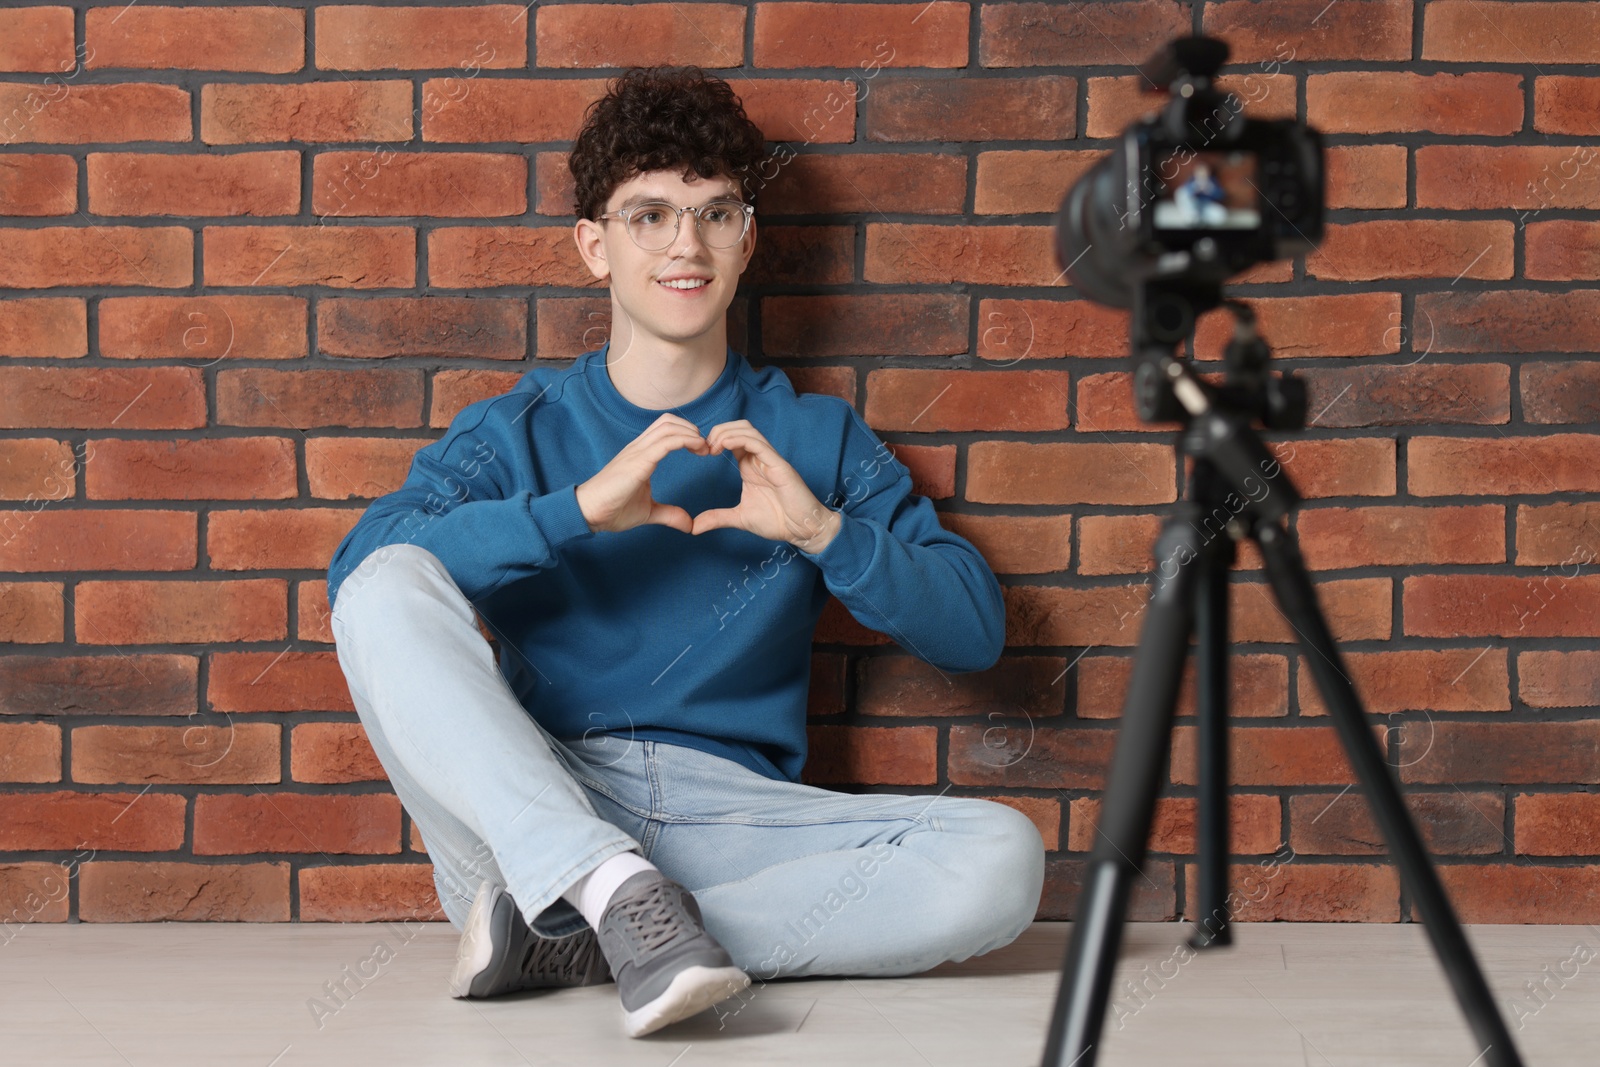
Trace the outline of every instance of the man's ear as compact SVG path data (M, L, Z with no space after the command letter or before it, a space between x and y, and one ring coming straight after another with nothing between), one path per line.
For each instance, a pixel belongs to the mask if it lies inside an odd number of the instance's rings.
M574 237L578 250L586 265L596 279L603 282L609 281L610 269L605 253L604 240L600 226L592 220L580 219L575 223Z

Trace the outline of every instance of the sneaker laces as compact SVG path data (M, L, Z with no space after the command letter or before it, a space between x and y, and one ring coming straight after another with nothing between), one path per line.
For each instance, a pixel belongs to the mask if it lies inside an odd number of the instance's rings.
M527 979L538 979L577 980L579 965L587 962L587 956L579 950L585 939L576 933L562 938L545 938L530 930L529 938L518 971Z
M618 917L623 923L625 930L650 953L673 943L681 937L694 936L694 931L677 892L678 887L669 880L662 879L649 886L645 891L615 904Z

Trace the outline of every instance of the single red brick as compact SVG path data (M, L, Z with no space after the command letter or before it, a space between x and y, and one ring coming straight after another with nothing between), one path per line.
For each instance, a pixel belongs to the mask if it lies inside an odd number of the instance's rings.
M54 723L0 723L0 782L33 783L58 782L62 780L62 743L61 728Z
M20 356L40 358L75 358L87 354L87 316L84 298L39 298L9 297L0 302L0 356Z
M357 781L388 781L387 777L358 722L310 722L297 725L292 729L290 767L293 781L308 783L339 783Z
M1097 8L1091 16L1082 10L1051 3L1016 3L980 6L979 56L982 67L1071 66L1144 62L1151 40L1186 34L1191 28L1191 2L1169 3L1162 0L1136 0Z
M197 686L198 656L160 653L130 654L113 651L104 655L10 655L0 658L0 690L5 691L5 706L9 714L34 716L107 715L168 715L199 710Z
M871 370L867 376L867 402L864 416L872 426L885 430L932 432L947 430L1032 431L1065 429L1068 425L1069 373L1053 370L979 372L903 369Z
M1352 60L1405 61L1411 59L1413 14L1410 0L1359 0L1329 7L1321 0L1277 0L1267 9L1251 0L1225 0L1204 6L1204 33L1222 37L1229 43L1229 63L1259 62L1264 68L1291 61Z
M389 216L484 217L519 215L526 211L527 163L523 157L505 154L438 152L397 153L383 146L371 152L322 152L314 159L312 208L323 221L331 217Z
M264 142L410 141L414 135L410 81L337 80L299 84L212 83L201 87L200 139L209 144L234 144ZM185 136L187 140L188 111L185 105Z
M1334 864L1297 861L1291 845L1288 859L1269 859L1253 866L1240 864L1230 865L1228 903L1232 922L1299 921L1389 923L1398 921L1400 880L1398 870L1389 864ZM1187 885L1197 885L1198 866L1190 864L1185 866ZM1184 918L1199 921L1205 917L1186 912Z
M994 285L1060 285L1061 270L1053 263L1053 231L1050 227L989 225L979 226L867 223L864 279L869 282L949 285L960 282Z
M225 581L150 580L84 581L77 584L76 611L76 640L83 644L204 643L223 641L254 641L283 640L287 635L287 581L281 577Z
M0 544L0 568L15 572L82 570L106 570L171 571L192 569L197 564L197 515L188 511L73 509L59 507L46 510L0 511L0 530L6 537Z
M1308 568L1317 569L1374 566L1459 564L1506 562L1504 507L1497 504L1462 507L1401 507L1313 508L1299 512L1298 529Z
M524 299L432 297L330 298L319 301L317 320L320 351L325 355L364 358L403 356L463 357L520 360L527 356L527 305Z
M325 571L335 549L352 524L349 520L349 508L297 508L288 509L213 510L210 514L207 537L207 556L212 570L264 570L297 569Z
M399 488L404 481L416 450L431 442L427 439L337 437L310 437L306 442L306 467L311 496L318 499L376 498Z
M585 287L598 285L576 250L570 231L559 227L446 227L433 228L428 234L429 284L446 288L473 288L512 285Z
M1133 922L1169 922L1177 915L1174 863L1162 860L1147 860L1140 869L1140 877L1132 880L1124 919ZM1036 918L1040 921L1063 921L1077 919L1083 880L1091 873L1088 859L1063 857L1047 859L1045 882Z
M279 781L280 726L276 723L232 723L182 726L136 726L102 725L80 726L72 731L71 778L79 784L125 783L168 784L234 784L267 783Z
M1523 118L1522 74L1483 71L1425 74L1409 71L1343 71L1309 75L1307 82L1307 121L1325 133L1426 132L1432 135L1466 135L1505 136L1521 130Z
M1042 73L1031 77L997 77L928 79L909 76L878 84L862 105L867 140L877 142L1027 140L1061 140L1075 137L1077 104L1077 78Z
M89 153L87 157L89 209L96 215L119 216L164 215L203 216L255 215L292 215L300 210L300 154L291 150L218 154Z
M88 498L125 500L290 499L298 494L294 443L288 437L229 437L224 438L152 439L102 439L95 442L95 451L86 466L85 488Z
M228 921L233 922L286 922L291 919L289 889L291 868L288 862L231 864L166 862L117 862L98 860L84 864L79 875L79 918L86 922Z
M476 401L502 395L513 389L525 372L512 370L502 371L463 369L440 371L432 376L432 405L429 412L428 426L444 430L464 408Z
M12 154L0 157L0 214L11 216L42 216L71 214L77 210L77 161L70 156L58 154ZM0 12L0 21L6 17Z
M63 586L61 582L0 582L0 639L16 644L34 644L59 643L65 639Z
M1281 842L1282 801L1276 796L1257 794L1235 794L1228 797L1230 855L1273 854ZM1150 852L1193 856L1197 846L1198 820L1198 800L1188 797L1159 797L1155 803L1148 847ZM1103 805L1101 799L1085 797L1070 801L1068 850L1079 852L1091 852L1099 839L1097 828Z
M1525 259L1524 276L1530 279L1551 280L1600 279L1600 223L1577 220L1550 220L1529 223L1525 232Z
M1600 502L1558 503L1540 506L1522 504L1517 506L1516 564L1523 566L1558 566L1570 569L1573 577L1580 569L1600 557Z
M1600 491L1600 440L1583 433L1540 437L1467 438L1463 437L1415 437L1408 442L1408 491L1419 496L1470 494L1477 495Z
M1235 726L1229 730L1229 773L1233 784L1250 786L1267 785L1291 786L1345 784L1356 781L1339 736L1330 726L1304 724L1293 726L1268 726L1252 724ZM1174 784L1198 785L1197 747L1199 732L1193 725L1174 728L1171 745L1171 779ZM1378 725L1372 729L1378 746L1383 746L1386 727Z
M431 922L445 919L438 901L432 866L428 864L365 863L338 867L324 866L302 868L299 873L300 922L321 921L347 923L390 921Z
M206 426L205 386L198 369L186 367L90 368L17 367L0 369L0 427L98 428L132 429L189 429Z
M539 67L574 68L645 66L672 63L689 63L709 69L740 67L744 52L746 7L732 4L698 4L692 21L671 3L634 3L630 4L591 4L580 10L564 6L540 7L535 18L536 52Z
M1130 312L1082 299L1064 300L984 299L979 302L979 357L1008 366L1022 359L1042 359L1064 357L1124 358L1128 356Z
M205 244L205 284L214 286L321 285L336 288L410 287L416 283L416 232L405 226L207 226L202 230Z
M82 849L121 851L171 851L183 848L186 797L162 791L71 791L0 794L0 846L9 851L54 851L70 853ZM57 755L59 769L59 739Z
M1071 563L1070 540L1071 521L1069 516L978 516L944 512L939 516L942 527L972 542L996 573L1042 574L1065 571Z
M1306 273L1317 278L1344 281L1369 281L1402 278L1511 278L1514 226L1511 221L1489 220L1394 219L1328 226L1320 246L1306 256Z
M1008 504L1138 504L1167 503L1176 499L1175 470L1172 449L1164 445L1138 443L1031 443L1000 441L976 441L968 447L967 497L974 502Z
M1359 640L1387 640L1391 637L1392 583L1388 577L1318 581L1315 588L1320 607L1336 640L1343 642ZM1234 641L1290 642L1299 641L1299 635L1292 629L1266 584L1258 582L1235 582L1230 603L1230 630Z
M1404 579L1403 608L1405 631L1408 635L1438 637L1491 636L1516 637L1600 637L1600 576L1547 568L1545 573L1535 577L1461 574L1415 576Z
M1600 208L1600 193L1591 177L1598 165L1594 146L1532 145L1477 145L1443 144L1416 148L1416 206L1426 208L1503 210L1507 209Z
M1503 0L1438 0L1427 5L1424 11L1422 59L1482 63L1591 63L1600 61L1600 14L1587 4L1570 2L1507 2Z
M1403 798L1429 852L1435 855L1463 855L1501 852L1506 842L1501 832L1505 807L1503 797L1489 792L1468 794L1453 790L1449 792L1407 792ZM1389 851L1388 843L1372 816L1369 803L1359 789L1329 796L1318 794L1289 797L1291 830L1290 845L1298 853L1333 855L1381 854Z
M1591 352L1600 347L1600 290L1576 289L1566 292L1539 293L1534 291L1422 293L1415 298L1414 347L1425 346L1428 352Z
M1401 779L1406 782L1449 784L1484 783L1492 785L1548 783L1571 784L1596 784L1600 779L1600 721L1591 720L1571 722L1473 723L1430 721L1431 730L1424 756L1400 764Z
M843 155L814 153L774 158L759 167L755 176L742 182L746 197L760 196L758 213L781 214L901 213L932 215L957 215L962 212L967 185L967 158L953 154L873 152ZM562 213L570 211L570 192Z
M182 227L143 227L102 225L91 227L54 227L0 230L0 288L48 288L62 286L142 286L172 288L193 284L193 231Z
M1324 148L1325 188L1326 206L1332 208L1404 208L1407 204L1407 148L1402 145L1357 145L1330 145Z
M762 298L762 351L769 356L820 357L866 355L956 355L966 353L970 298L963 294L872 294L858 295L770 296Z
M491 4L471 7L342 5L317 8L315 65L321 70L424 70L458 67L474 76L477 69L525 68L527 60L526 24L522 20L528 10L518 5Z
M805 766L804 779L808 784L837 783L927 785L935 782L937 775L937 728L930 726L894 727L875 727L812 725L807 728L810 754Z
M911 655L873 656L860 663L855 709L861 715L914 717L983 715L995 723L990 736L995 739L1013 730L1027 731L1035 720L1061 715L1064 705L1063 658L1050 656L1007 656L991 669L952 676Z
M73 144L142 141L189 141L192 137L189 92L176 86L138 83L104 85L53 83L47 86L0 82L0 142Z
M969 4L937 1L924 5L862 5L841 3L775 2L755 6L752 63L761 68L840 67L839 59L861 50L865 41L877 42L870 56L862 56L857 64L865 73L860 77L873 78L878 69L888 67L958 68L967 66Z
M1506 650L1465 648L1342 653L1342 658L1366 711L1375 715L1415 710L1434 711L1502 711L1511 709ZM1303 657L1299 661L1298 688L1302 714L1310 717L1327 713L1308 661Z
M290 73L304 68L306 31L304 10L272 4L255 7L233 6L225 8L136 6L91 8L85 20L86 67L92 68L133 68Z
M1143 585L1124 585L1081 588L1050 586L1004 586L1007 629L1006 643L1007 647L1050 646L1086 647L1102 645L1127 647L1136 644L1147 595Z
M74 13L68 6L53 7L27 7L0 12L0 72L46 72L63 73L72 71L76 67Z
M1549 651L1527 651L1518 654L1519 697L1531 707L1587 707L1600 703L1600 651L1577 650L1569 652Z
M1440 878L1461 922L1475 924L1522 924L1530 922L1576 925L1591 922L1600 904L1600 865L1534 867L1519 863L1488 865L1447 864L1439 867ZM1413 921L1419 921L1413 904Z
M1063 190L1071 187L1097 162L1109 154L1105 149L1019 150L980 151L977 158L974 211L978 215L1022 214L1057 211L1063 200ZM941 158L919 154L904 158L924 160Z
M400 849L401 804L393 794L331 795L309 795L286 792L199 795L195 801L193 853L197 856L267 853L364 854L397 854Z
M80 466L73 447L69 442L40 437L0 440L0 500L21 500L36 508L74 496L76 472ZM13 524L21 517L20 513L11 517Z
M205 361L201 367L226 359L281 359L307 356L307 298L289 295L219 296L197 295L102 298L99 305L99 338L101 355L113 358L157 359L170 358Z
M1542 132L1593 136L1600 132L1600 78L1564 75L1536 76L1534 84L1534 128Z
M1600 852L1600 795L1589 793L1566 794L1524 793L1515 795L1514 840L1517 854L1555 856L1594 855Z
M491 142L512 141L535 143L570 139L580 126L586 105L606 92L603 79L471 78L456 77L424 80L420 125L423 140L430 142Z
M1268 654L1232 654L1229 663L1228 715L1233 716L1262 717L1286 717L1288 708L1288 662L1285 656ZM1131 657L1094 655L1079 660L1076 712L1081 719L1104 719L1120 717L1135 664ZM1195 657L1186 657L1181 677L1175 713L1180 716L1195 715L1198 704L1197 668Z
M262 368L219 371L216 386L216 425L308 428L315 426L361 426L414 427L420 425L423 380L419 370L383 369L280 371Z
M998 733L991 727L980 725L951 725L948 764L949 781L954 784L1015 788L1082 789L1103 790L1106 770L1116 738L1116 730L1101 728L1022 727Z

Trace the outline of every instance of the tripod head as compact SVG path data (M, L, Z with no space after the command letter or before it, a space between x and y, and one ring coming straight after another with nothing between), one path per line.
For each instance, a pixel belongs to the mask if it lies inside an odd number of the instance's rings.
M1144 421L1181 421L1185 427L1178 444L1179 452L1215 464L1222 476L1251 501L1252 513L1270 522L1286 516L1301 500L1297 491L1250 425L1258 420L1266 429L1291 431L1305 428L1306 386L1290 372L1269 371L1270 347L1256 329L1254 312L1243 302L1222 298L1220 286L1167 281L1144 281L1135 290L1132 309L1131 348L1135 358L1134 381L1136 411ZM1235 334L1225 349L1221 383L1210 383L1197 376L1189 362L1174 355L1175 348L1193 329L1199 314L1217 306L1225 306L1235 318ZM1278 493L1266 493L1258 501L1250 487L1264 477L1278 480Z

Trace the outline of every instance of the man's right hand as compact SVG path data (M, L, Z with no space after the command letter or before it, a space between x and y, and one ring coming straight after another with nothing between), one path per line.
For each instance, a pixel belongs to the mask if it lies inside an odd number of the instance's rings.
M669 452L682 448L699 455L709 455L709 447L696 426L680 416L667 412L624 448L596 474L576 487L577 502L592 532L621 532L646 523L665 525L686 533L693 533L693 518L683 508L654 501L651 494L650 478L658 464Z

